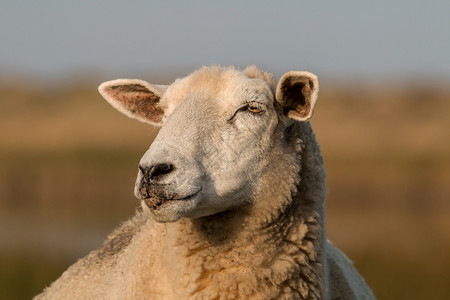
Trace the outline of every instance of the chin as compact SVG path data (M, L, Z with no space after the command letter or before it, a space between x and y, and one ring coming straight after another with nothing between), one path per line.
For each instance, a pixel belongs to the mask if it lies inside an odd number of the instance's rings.
M197 199L181 200L167 200L161 203L158 202L158 205L154 205L155 202L151 199L145 199L144 202L150 212L151 216L156 222L165 223L171 222L175 222L184 217L190 217L195 214L197 203Z

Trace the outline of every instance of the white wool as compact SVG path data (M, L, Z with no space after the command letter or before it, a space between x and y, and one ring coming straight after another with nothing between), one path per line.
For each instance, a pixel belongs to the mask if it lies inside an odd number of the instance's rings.
M156 139L141 160L135 190L136 196L142 200L142 210L110 235L104 245L73 265L36 299L374 299L373 294L347 258L326 240L324 200L326 195L325 176L320 150L308 120L312 115L319 89L317 77L309 72L287 72L277 85L271 75L252 66L243 71L214 66L203 68L169 86L157 86L138 80L119 80L107 82L100 86L100 92L112 105L130 117L162 127Z

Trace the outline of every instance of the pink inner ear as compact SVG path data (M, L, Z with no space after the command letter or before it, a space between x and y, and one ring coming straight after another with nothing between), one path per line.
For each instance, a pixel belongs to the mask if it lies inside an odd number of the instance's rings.
M158 105L160 97L143 85L134 83L132 84L125 84L113 85L107 88L106 92L109 96L111 98L120 103L121 107L125 110L124 112L129 114L129 116L145 121L157 124L161 122L164 112Z
M119 90L123 92L145 92L143 93L151 92L146 87L140 84L127 84L123 85L114 85L110 87L110 89L115 90Z

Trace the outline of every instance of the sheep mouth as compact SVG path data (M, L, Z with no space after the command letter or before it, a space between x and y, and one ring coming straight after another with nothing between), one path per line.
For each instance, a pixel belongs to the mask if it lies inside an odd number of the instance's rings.
M194 192L194 193L184 197L180 198L173 197L169 198L165 198L156 196L153 196L149 198L144 199L145 204L151 209L156 210L158 210L167 205L170 203L186 201L191 200L197 196L200 192L203 189L201 188Z

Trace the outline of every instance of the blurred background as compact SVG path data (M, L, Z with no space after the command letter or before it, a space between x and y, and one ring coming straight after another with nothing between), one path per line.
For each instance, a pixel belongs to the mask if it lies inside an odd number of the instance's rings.
M359 1L206 1L55 1L47 0L22 2L0 0L0 299L28 299L53 281L72 263L100 245L108 233L133 214L139 204L132 194L138 161L157 133L156 129L127 118L108 105L97 92L97 86L104 81L119 78L141 78L153 83L167 84L203 65L215 64L234 65L240 68L252 63L279 76L288 70L306 70L316 73L321 81L321 93L312 123L323 152L328 177L327 230L329 238L350 257L379 299L450 299L450 293L450 141L449 137L450 121L450 1L392 1L363 2Z

